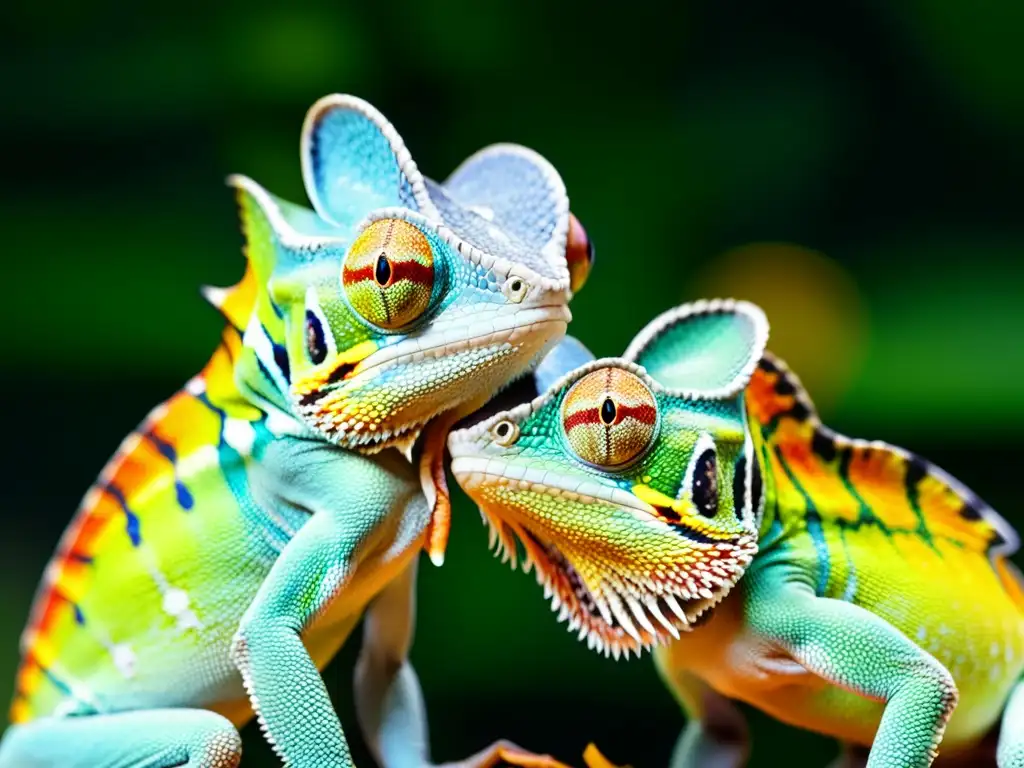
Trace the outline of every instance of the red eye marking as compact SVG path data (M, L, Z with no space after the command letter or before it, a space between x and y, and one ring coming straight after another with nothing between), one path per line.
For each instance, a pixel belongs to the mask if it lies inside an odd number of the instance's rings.
M434 273L433 269L417 261L411 260L400 260L392 258L390 262L391 271L390 285L402 280L408 280L423 285L432 285ZM347 284L366 280L372 280L376 282L376 263L353 268L345 267L343 274L343 279Z
M657 417L657 413L654 407L646 403L634 406L619 403L616 407L616 416L611 425L618 424L628 418L632 418L641 423L650 426L655 424ZM579 410L569 415L564 422L564 428L567 432L580 425L605 424L602 418L600 408L594 407Z

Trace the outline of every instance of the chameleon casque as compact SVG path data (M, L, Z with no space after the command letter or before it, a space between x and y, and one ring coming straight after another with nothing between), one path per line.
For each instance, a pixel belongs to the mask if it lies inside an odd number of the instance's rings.
M2 768L127 766L228 768L241 760L237 729L255 714L266 737L285 764L297 768L351 765L348 745L319 673L365 612L364 639L354 686L359 721L374 755L387 767L429 763L422 697L407 655L412 636L417 553L424 547L440 563L447 534L446 496L434 487L449 425L530 367L566 330L570 292L584 280L590 253L585 234L570 212L563 182L547 161L524 147L496 144L467 159L442 186L422 176L392 125L368 103L337 94L318 101L307 114L301 141L302 176L314 211L275 198L247 177L233 177L246 239L247 270L236 287L205 292L227 320L219 345L205 368L130 433L85 497L46 571L25 632L9 728L0 747ZM531 766L554 763L500 742L466 761L467 766L527 760Z
M656 667L690 718L672 756L675 765L721 768L743 765L748 752L744 719L730 699L746 702L787 723L837 738L846 745L836 764L886 768L929 766L939 751L974 765L981 740L995 730L999 768L1024 768L1024 590L1020 574L1007 558L1019 544L1011 527L973 493L931 463L894 446L844 437L822 425L805 390L783 363L764 351L769 327L761 310L745 302L718 300L685 305L656 318L636 337L622 358L597 359L568 337L541 364L531 382L539 396L518 390L518 406L490 405L448 436L453 474L479 507L500 549L516 563L516 538L563 622L592 648L617 657L654 646Z

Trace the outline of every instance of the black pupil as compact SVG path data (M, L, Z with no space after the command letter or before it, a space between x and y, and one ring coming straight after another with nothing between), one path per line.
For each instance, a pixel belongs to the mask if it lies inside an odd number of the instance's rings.
M735 473L733 479L733 495L734 513L738 519L742 519L743 510L747 507L746 484L747 462L746 456L742 456L735 466Z
M701 515L711 518L717 514L718 508L717 467L715 452L709 448L701 454L694 468L692 494L693 503Z
M315 364L319 364L326 358L327 350L322 326L318 317L312 312L307 310L306 315L306 341L308 354L311 361Z
M379 285L383 286L387 284L391 278L392 272L391 264L385 255L381 254L378 258L375 267L375 278Z
M497 429L497 433L500 437L506 437L509 431L509 427L507 423L503 422L498 425Z
M521 288L522 285L520 281L516 280L511 285L511 289L517 292L522 289Z
M587 262L590 266L593 264L595 256L595 250L592 242L588 238L587 245Z
M614 402L610 398L606 398L602 404L601 409L601 418L604 423L609 425L614 422L616 415L616 407Z

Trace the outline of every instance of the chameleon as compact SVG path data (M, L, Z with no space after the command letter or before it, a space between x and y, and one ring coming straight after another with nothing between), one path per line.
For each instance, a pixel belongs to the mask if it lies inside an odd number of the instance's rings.
M226 320L218 345L204 368L130 432L88 491L44 572L21 643L22 656L7 731L0 746L0 766L121 766L229 768L240 763L239 727L256 716L264 736L285 765L300 768L352 765L349 746L320 674L364 614L364 640L353 683L358 718L372 754L386 767L429 764L424 703L408 653L413 634L417 553L426 548L434 562L443 562L447 511L430 485L444 451L445 426L531 366L566 331L569 298L585 279L593 253L585 232L570 211L563 181L547 160L520 145L493 145L468 158L442 185L423 177L393 126L370 103L339 93L319 100L307 113L301 136L302 179L313 209L281 200L247 177L231 176L245 239L246 270L237 286L204 290ZM463 764L558 764L500 741Z
M598 359L568 336L520 387L459 425L449 436L452 472L491 529L492 547L535 573L560 621L594 650L618 657L652 648L657 671L689 718L671 758L675 766L743 766L749 753L746 724L735 702L750 704L784 723L838 739L844 746L835 765L886 768L929 766L938 754L974 762L994 731L999 768L1024 767L1024 581L1008 558L1020 543L1012 527L974 493L930 462L890 444L843 437L823 424L800 380L767 349L768 323L761 309L744 301L711 300L682 305L659 316L636 336L622 357ZM609 765L595 748L588 747L588 765Z

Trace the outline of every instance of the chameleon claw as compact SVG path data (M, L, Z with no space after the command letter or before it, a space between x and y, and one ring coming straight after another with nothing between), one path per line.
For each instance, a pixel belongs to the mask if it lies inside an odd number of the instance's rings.
M583 760L588 768L619 768L602 754L595 743L589 743L583 753ZM631 768L631 766L626 765L621 768Z
M503 765L519 766L521 768L572 768L549 755L532 753L507 740L499 740L459 765L464 768L492 768Z

